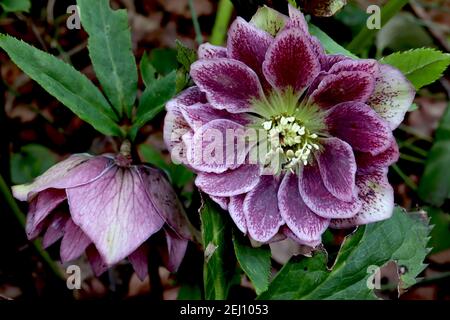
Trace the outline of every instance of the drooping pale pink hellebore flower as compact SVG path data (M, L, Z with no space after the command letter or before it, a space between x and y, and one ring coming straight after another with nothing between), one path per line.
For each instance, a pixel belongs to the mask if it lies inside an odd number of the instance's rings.
M197 173L196 185L227 210L240 230L259 242L268 242L285 235L303 244L315 246L321 242L321 235L328 227L343 228L379 221L391 217L394 205L393 190L387 179L388 167L398 160L398 148L392 132L401 122L415 95L415 90L399 70L370 59L353 59L343 55L327 55L318 40L309 34L307 24L302 13L290 5L288 17L272 10L269 15L272 20L261 21L259 16L248 22L238 16L230 28L226 48L207 44L201 45L198 52L199 60L192 65L190 73L195 84L167 103L164 133L166 143L171 152L173 160L184 163ZM238 163L234 161L209 162L194 157L195 150L207 148L209 140L205 132L220 132L225 140L227 131L244 131L250 128L258 128L264 132L269 145L263 160L257 163ZM275 155L282 160L272 168L274 173L267 175L266 166ZM280 138L271 142L274 135Z
M145 242L151 236L163 228L166 235L168 256L165 262L170 271L176 271L184 256L190 234L183 210L178 201L175 193L162 173L157 169L144 165L133 165L130 158L121 154L115 156L109 155L93 156L86 154L76 154L52 167L32 183L13 187L13 193L16 198L30 203L26 226L27 237L32 240L42 234L45 249L61 239L60 256L62 262L74 260L86 252L96 275L100 275L109 267L126 258L130 261L140 279L144 279L148 272L148 248ZM67 200L68 212L59 206Z

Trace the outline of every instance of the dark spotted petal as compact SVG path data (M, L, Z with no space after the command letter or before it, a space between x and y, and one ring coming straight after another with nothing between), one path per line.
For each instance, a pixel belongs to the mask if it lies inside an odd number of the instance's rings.
M243 232L244 234L247 233L247 223L245 219L244 208L244 202L246 195L247 194L243 194L231 197L230 198L230 202L228 207L231 218L232 218L239 230Z
M201 59L227 58L227 48L219 46L216 46L209 43L204 43L199 46L198 51L198 58Z
M382 152L376 155L373 155L369 153L357 152L355 154L356 159L358 168L358 172L370 172L382 168L388 167L398 161L399 157L399 151L398 146L395 139L392 137L389 148Z

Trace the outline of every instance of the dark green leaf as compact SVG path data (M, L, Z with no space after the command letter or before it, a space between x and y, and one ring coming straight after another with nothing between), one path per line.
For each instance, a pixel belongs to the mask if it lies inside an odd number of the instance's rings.
M309 24L309 30L311 34L312 35L318 38L328 54L341 54L357 59L357 57L349 51L340 45L331 38L324 32L316 26L312 24Z
M88 43L89 53L97 76L107 96L120 115L125 111L129 117L136 98L138 76L136 63L132 50L130 29L128 25L128 18L126 10L122 10L112 11L109 5L109 0L77 0L80 12L80 18L83 26L89 35Z
M450 215L438 208L432 207L427 207L423 208L428 214L431 220L430 223L433 227L431 231L431 236L430 243L433 249L432 249L431 253L437 253L450 248Z
M178 40L176 40L177 60L183 67L184 71L189 74L191 64L195 62L197 59L197 55L196 51L190 48L186 47L183 43Z
M424 172L420 181L418 192L421 198L425 201L433 205L438 207L442 206L446 199L450 199L450 172L448 169L450 162L450 105L449 105L446 112L441 120L440 124L436 133L436 138L434 144L428 153Z
M130 136L132 141L136 135L138 130L149 121L151 120L164 109L165 103L175 95L176 91L176 71L172 71L170 74L156 80L156 81L146 88L141 98L137 112L136 118L130 131Z
M427 246L430 228L426 217L421 213L407 213L397 207L391 219L361 227L353 234L347 237L342 245L331 271L327 269L327 256L323 251L316 252L312 258L293 258L283 267L274 279L266 292L259 296L260 299L372 299L376 298L370 286L371 282L372 268L381 267L393 260L406 271L400 276L401 287L406 288L414 284L417 276L425 267L423 262L429 250Z
M270 249L267 245L256 248L252 247L249 240L238 232L233 232L233 239L234 247L237 259L242 269L250 279L254 286L257 294L260 294L268 289L269 281L271 266L271 253Z
M102 94L86 76L76 70L70 65L55 57L33 47L21 41L9 36L0 34L0 47L6 51L15 64L47 91L75 113L79 117L90 124L96 129L105 135L122 136L122 131L115 122L118 118Z
M29 12L29 11L31 7L31 1L29 0L0 0L0 6L7 12Z
M201 289L199 286L188 284L183 284L180 288L178 295L177 300L200 300L202 299L201 294Z
M57 155L55 154L49 149L41 145L35 144L30 144L22 147L19 153L14 153L11 158L11 179L14 184L21 184L28 183L48 169L57 162Z
M219 208L209 200L206 200L201 207L200 212L204 250L204 282L205 298L208 300L222 300L226 299L235 274L235 260L231 241L231 225L227 214L221 212Z
M383 58L380 62L389 64L399 69L417 89L434 82L440 78L450 63L450 54L441 52L431 48L423 48L419 49L416 49L403 52L397 52L388 56Z
M151 63L148 56L147 52L145 52L141 59L140 66L141 75L145 85L147 87L154 83L155 79L156 81L156 76L157 72L153 65Z
M151 51L150 58L150 62L155 68L159 74L165 75L169 73L178 68L177 51L173 49L163 48L158 48Z

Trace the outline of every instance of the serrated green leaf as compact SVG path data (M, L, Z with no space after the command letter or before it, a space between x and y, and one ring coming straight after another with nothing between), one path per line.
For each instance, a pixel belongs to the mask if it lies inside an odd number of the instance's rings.
M226 299L235 274L235 260L231 241L231 225L228 216L209 200L206 200L200 209L200 213L204 251L204 283L205 299L210 300L222 300Z
M267 245L256 248L252 247L248 239L244 237L238 232L233 232L233 241L236 257L242 269L249 278L254 286L257 294L260 294L268 289L269 281L271 266L271 253L270 249Z
M318 38L325 50L328 54L340 54L357 59L359 58L336 42L318 27L312 24L309 24L309 30L310 34Z
M131 113L136 97L138 76L136 62L132 50L130 29L128 23L128 18L126 10L112 10L109 5L109 0L76 0L79 7L81 23L89 36L88 43L89 54L96 74L107 96L117 111L121 116L124 111L130 117Z
M9 12L28 12L31 8L31 1L29 0L0 0L0 5L3 9L4 11Z
M176 40L177 60L182 66L185 72L189 74L191 64L195 62L197 59L197 55L196 51L190 48L186 47L183 43L178 40Z
M446 199L450 199L450 172L447 167L450 163L450 106L449 104L436 132L436 138L432 147L428 153L424 172L421 178L418 191L420 197L425 201L435 206L439 207L443 205Z
M70 65L55 57L10 36L0 34L0 47L6 51L14 63L48 92L71 110L80 118L90 124L100 132L106 135L118 136L122 136L122 132L119 126L115 122L118 118L107 101L98 89L86 76L76 70Z
M27 183L35 178L44 172L57 162L57 155L47 148L41 145L35 144L30 144L22 147L18 153L13 153L11 157L11 179L14 184L22 184Z
M439 208L431 207L424 207L424 212L425 210L430 218L430 223L433 227L431 231L431 235L430 242L432 249L431 253L437 253L450 248L450 215Z
M283 267L274 279L266 292L259 296L259 299L376 299L370 284L373 267L381 267L393 260L406 272L399 277L402 288L406 288L414 284L417 276L424 268L423 262L428 252L427 244L430 227L422 213L407 213L397 207L391 219L361 227L353 234L346 238L339 252L333 267L328 271L326 253L321 251L316 252L312 258L293 258Z
M146 51L141 58L140 66L140 70L143 81L146 87L147 87L154 83L156 79L157 72L153 65L151 63L148 55Z
M450 54L441 52L431 48L423 48L421 49L416 49L403 52L397 52L381 59L382 64L383 63L389 64L399 69L408 79L414 86L417 89L434 82L439 79L450 64Z
M151 120L164 109L165 103L175 95L176 91L176 72L175 70L166 76L159 78L144 90L144 92L140 100L136 116L136 118L130 131L130 136L132 141L136 135L138 130L146 123Z

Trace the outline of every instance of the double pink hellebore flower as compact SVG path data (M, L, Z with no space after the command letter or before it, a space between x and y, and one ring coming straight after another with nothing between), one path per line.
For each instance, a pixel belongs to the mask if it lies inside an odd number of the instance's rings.
M25 229L30 240L44 233L43 244L47 248L62 238L60 248L60 257L62 262L74 260L86 252L96 275L100 275L110 266L125 258L131 262L138 276L143 280L148 272L148 248L145 241L160 229L164 229L167 241L168 258L165 265L172 271L176 271L184 256L190 234L183 215L183 211L171 186L160 171L145 165L131 165L131 159L121 154L114 157L110 155L94 156L86 154L76 154L54 166L30 184L13 187L14 196L19 200L31 202ZM59 205L67 200L69 213Z
M287 236L303 244L314 246L320 244L322 233L329 227L342 228L369 223L389 218L393 211L394 201L393 190L387 179L388 167L398 160L398 148L392 132L401 122L414 97L414 89L398 69L367 59L356 60L342 55L327 55L317 39L309 34L307 24L302 13L290 6L289 17L276 13L274 20L264 24L254 19L249 23L241 18L236 19L229 30L227 48L204 44L198 49L199 60L191 66L191 75L196 86L189 88L167 104L164 137L174 160L184 163L197 173L196 185L227 210L240 230L259 242L267 242ZM258 163L229 161L230 155L225 155L222 161L212 162L192 155L197 151L206 149L210 140L206 132L221 132L225 141L227 131L243 132L252 128L262 131L269 146ZM243 154L249 158L252 148L247 148ZM274 165L270 164L274 157L281 160ZM231 158L242 157L239 150ZM271 167L273 174L267 174L267 166Z

